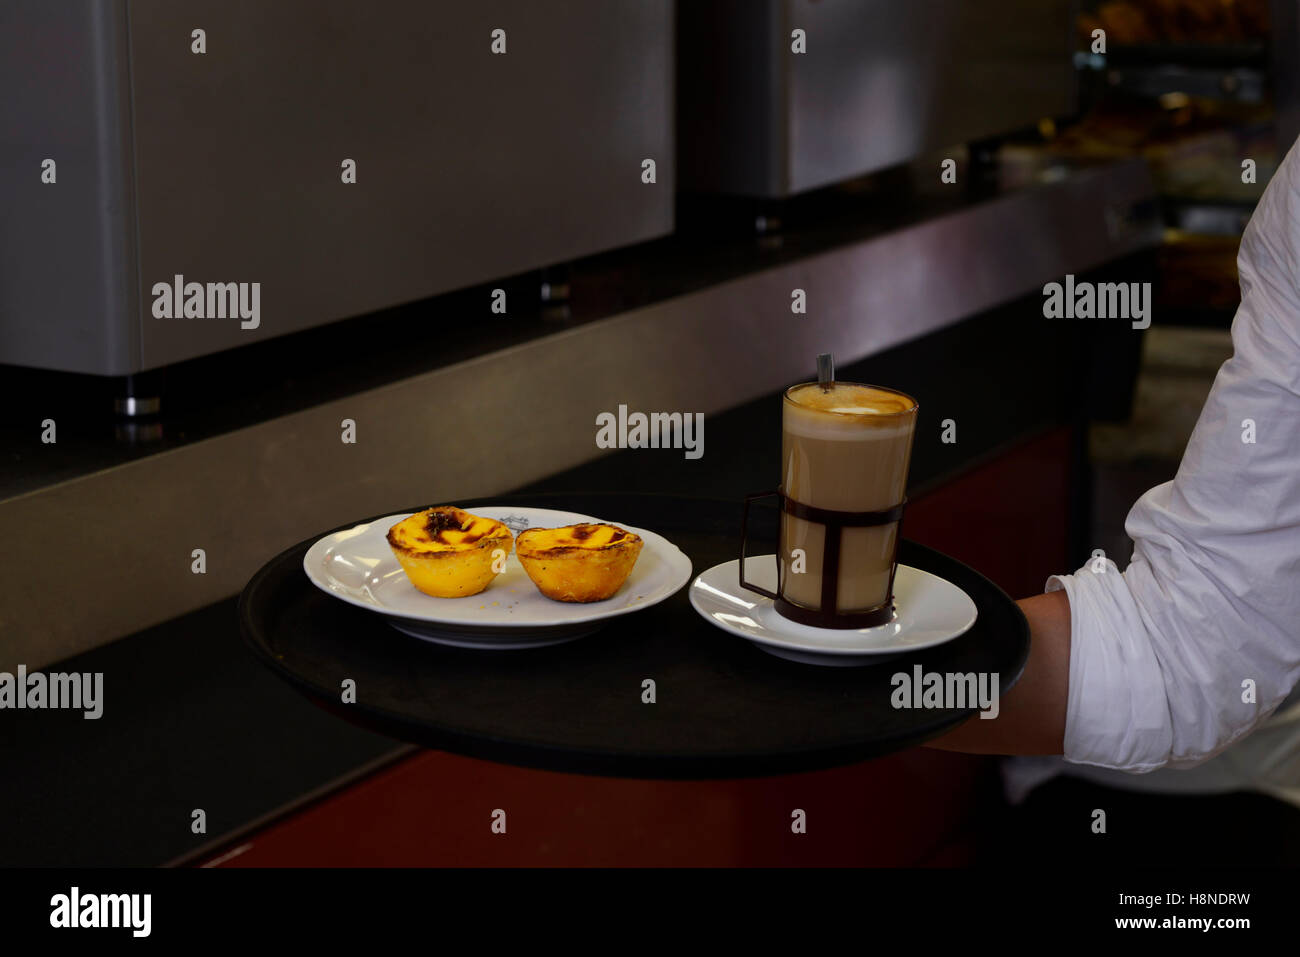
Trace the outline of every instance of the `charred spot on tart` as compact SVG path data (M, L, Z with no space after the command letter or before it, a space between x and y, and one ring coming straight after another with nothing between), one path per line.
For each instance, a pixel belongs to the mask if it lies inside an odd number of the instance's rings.
M490 535L500 536L500 522L476 516L458 509L436 508L428 511L424 529L429 541L454 546L470 546ZM470 531L478 522L483 526L477 531ZM447 532L459 532L463 534L453 537L448 536Z
M445 538L440 537L443 532L452 529L459 529L471 523L472 519L468 522L462 522L455 513L440 509L432 509L427 514L425 529L431 540L445 541Z

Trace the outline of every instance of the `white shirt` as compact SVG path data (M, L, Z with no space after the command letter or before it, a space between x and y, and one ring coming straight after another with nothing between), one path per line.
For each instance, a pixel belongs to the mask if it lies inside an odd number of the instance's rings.
M1300 693L1283 703L1300 682L1300 156L1292 148L1270 182L1244 234L1238 256L1242 300L1231 329L1234 354L1220 369L1173 481L1147 491L1129 513L1125 527L1135 546L1131 562L1122 573L1112 561L1096 572L1091 561L1071 575L1051 576L1046 590L1066 590L1071 608L1071 645L1064 761L1130 773L1078 769L1071 772L1110 783L1128 777L1130 788L1169 790L1258 790L1300 804ZM1051 761L1019 762L1021 780L1051 766ZM1195 771L1163 772L1140 785L1131 774L1169 768Z

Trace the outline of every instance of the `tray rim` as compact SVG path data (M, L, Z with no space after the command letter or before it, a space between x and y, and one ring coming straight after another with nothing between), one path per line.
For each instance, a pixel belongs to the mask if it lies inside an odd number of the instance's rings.
M773 750L765 753L716 751L705 754L670 754L659 752L603 753L550 741L495 738L471 729L431 725L400 713L363 704L342 704L335 689L322 688L283 664L259 638L247 612L256 588L289 556L330 532L325 532L288 547L262 566L240 593L237 606L241 636L255 657L312 703L350 723L397 740L466 756L521 767L603 777L669 780L726 780L828 769L888 755L939 736L959 726L977 712L975 708L962 709L930 725L883 738L795 750ZM907 539L900 540L900 552L918 549L980 580L1012 615L1017 648L1009 667L1000 672L999 695L1004 696L1019 682L1029 655L1030 641L1028 619L1005 591L983 575L951 556ZM492 500L538 501L553 500L571 501L581 496L686 502L735 509L738 520L740 505L736 500L638 492L547 492L500 495ZM931 655L949 646L919 652ZM374 518L395 513L386 509ZM789 667L809 668L790 661ZM776 515L776 508L759 509ZM353 521L334 530L352 527Z

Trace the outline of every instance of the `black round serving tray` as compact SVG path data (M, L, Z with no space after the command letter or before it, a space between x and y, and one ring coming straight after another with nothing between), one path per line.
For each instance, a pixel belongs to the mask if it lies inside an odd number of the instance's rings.
M975 709L894 709L890 676L920 664L925 672L997 672L1002 695L1020 678L1029 649L1028 624L1016 604L995 585L957 560L910 541L901 542L899 561L945 578L963 589L978 606L978 620L966 634L941 646L861 667L822 667L783 660L711 625L690 606L687 586L666 601L634 614L613 618L601 631L569 643L528 650L472 651L438 645L399 633L381 616L326 595L309 581L301 567L304 554L327 530L277 555L252 578L239 598L241 634L261 661L317 704L355 724L423 746L505 763L561 771L639 778L725 778L789 773L846 764L913 746L961 724ZM691 558L695 573L738 557L740 503L664 496L595 494L506 496L454 503L472 511L476 505L525 505L574 511L656 531L678 545ZM752 514L753 540L776 542L777 509ZM343 680L356 682L356 703L342 703ZM655 680L656 703L642 703L645 678Z

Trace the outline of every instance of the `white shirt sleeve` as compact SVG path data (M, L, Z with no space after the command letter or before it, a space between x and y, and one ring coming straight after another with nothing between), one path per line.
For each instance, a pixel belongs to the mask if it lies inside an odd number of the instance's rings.
M1300 680L1300 287L1300 156L1292 149L1271 181L1244 234L1238 258L1242 301L1231 328L1234 354L1220 369L1173 481L1148 490L1131 510L1125 526L1136 547L1130 564L1122 574L1111 561L1095 573L1090 562L1073 575L1051 576L1047 590L1065 589L1070 599L1072 632L1064 758L1072 762L1139 772L1196 765L1221 752L1273 712Z

